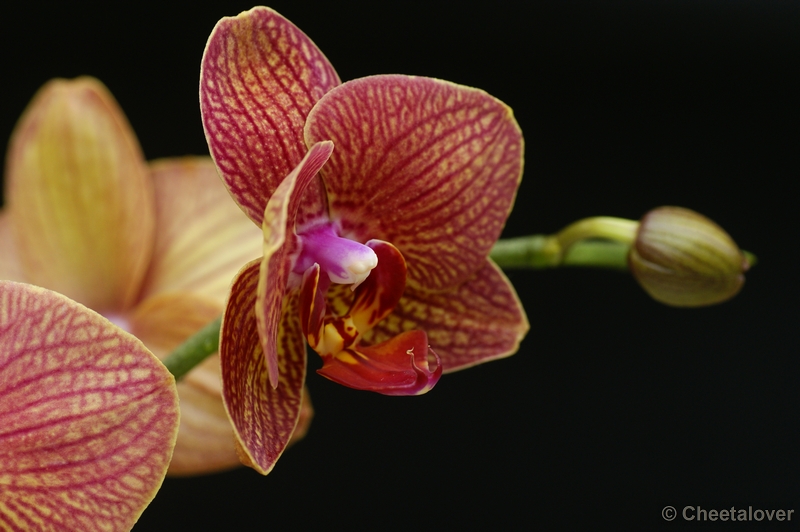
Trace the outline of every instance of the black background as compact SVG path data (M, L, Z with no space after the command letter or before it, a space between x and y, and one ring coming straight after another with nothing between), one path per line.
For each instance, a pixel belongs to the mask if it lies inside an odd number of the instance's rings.
M340 526L348 529L445 528L527 529L532 525L575 530L581 527L694 528L698 523L663 522L662 507L795 509L794 521L800 521L798 454L798 274L796 190L799 142L796 74L800 65L800 3L767 1L603 2L556 1L519 8L504 2L463 3L430 1L418 3L275 2L271 5L305 31L327 55L343 80L382 72L432 76L484 89L512 106L526 137L526 173L504 236L554 231L583 216L606 215L636 218L659 204L681 205L707 214L761 260L734 301L706 309L678 310L655 303L625 273L573 270L509 273L528 312L532 328L515 357L445 376L430 394L413 398L391 398L342 388L312 373L308 381L317 414L306 440L286 452L268 478L245 469L194 479L168 479L134 530L254 530ZM128 115L148 158L207 153L198 108L198 74L204 45L217 19L252 7L242 2L212 2L151 8L131 1L100 6L23 4L2 10L0 143L6 145L14 123L37 88L51 77L96 76L106 83Z

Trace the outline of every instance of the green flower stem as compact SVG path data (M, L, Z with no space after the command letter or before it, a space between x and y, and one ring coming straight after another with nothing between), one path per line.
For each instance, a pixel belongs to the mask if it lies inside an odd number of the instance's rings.
M217 352L219 347L219 336L221 324L221 317L218 317L183 343L171 353L162 361L167 368L177 380L181 378L197 365L211 355Z
M627 253L636 236L640 222L620 218L606 217L592 217L575 222L553 235L537 235L499 240L491 251L490 257L502 268L527 268L538 269L562 266L577 266L627 269Z
M555 234L561 247L565 251L578 242L589 239L603 239L631 245L635 239L640 222L621 218L607 217L591 217L573 223Z
M531 269L544 269L565 266L596 267L627 270L627 255L631 245L620 242L597 240L576 241L563 252L557 236L553 235L533 235L531 236L505 239L498 241L492 250L490 256L494 262L504 269L522 268Z
M604 268L622 270L628 271L628 255L630 248L630 244L610 241L591 240L574 243L565 253L560 266L572 266Z

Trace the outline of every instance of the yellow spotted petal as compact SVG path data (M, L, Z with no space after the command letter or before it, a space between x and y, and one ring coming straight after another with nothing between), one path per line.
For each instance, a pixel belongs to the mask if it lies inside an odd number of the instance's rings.
M89 309L57 293L29 285L0 280L0 530L73 530L88 531L129 530L155 495L167 471L178 427L178 399L173 377L159 361L136 339Z
M213 161L207 157L186 157L156 161L149 165L155 188L157 230L152 261L146 278L142 299L154 294L167 291L188 292L210 298L219 303L221 309L233 278L243 264L261 255L262 233L241 211L232 200L220 179Z
M21 118L11 138L6 175L8 207L13 220L20 258L28 282L57 291L102 313L118 311L130 305L136 297L151 253L154 224L153 191L140 148L126 119L111 95L100 82L92 78L79 78L75 80L52 80L39 91Z

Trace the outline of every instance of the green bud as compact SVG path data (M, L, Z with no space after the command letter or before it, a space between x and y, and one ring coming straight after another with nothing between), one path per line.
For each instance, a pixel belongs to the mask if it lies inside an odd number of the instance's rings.
M744 282L744 273L750 266L748 260L729 235L718 225L703 215L688 209L677 207L661 207L648 212L642 219L628 258L629 268L642 287L657 301L673 306L688 307L706 306L726 301L738 293Z

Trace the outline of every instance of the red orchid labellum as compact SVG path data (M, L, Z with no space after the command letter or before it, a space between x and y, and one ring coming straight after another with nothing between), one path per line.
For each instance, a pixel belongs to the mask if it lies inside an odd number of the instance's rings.
M306 369L305 341L324 359L321 374L346 386L393 395L420 395L434 386L442 374L514 353L529 325L511 284L487 257L510 211L522 172L523 140L509 107L482 91L435 79L397 75L367 77L342 84L331 64L304 33L271 9L259 7L217 23L203 57L200 87L201 110L210 151L233 198L264 233L263 257L246 265L236 278L224 316L220 342L224 398L245 461L264 474L271 469L290 438L298 415Z

